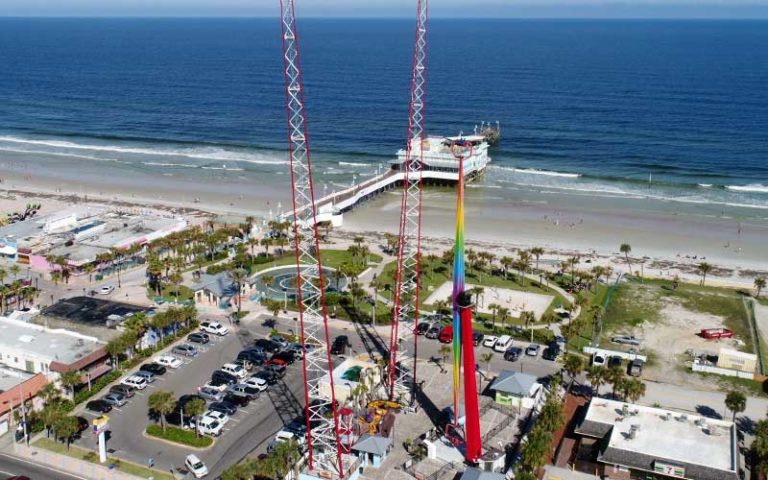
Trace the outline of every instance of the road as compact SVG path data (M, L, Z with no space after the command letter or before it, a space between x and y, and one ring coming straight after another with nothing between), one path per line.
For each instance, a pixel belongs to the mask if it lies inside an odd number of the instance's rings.
M87 480L86 477L82 477L69 474L20 459L11 456L0 452L0 479L6 479L15 476L26 476L33 480Z

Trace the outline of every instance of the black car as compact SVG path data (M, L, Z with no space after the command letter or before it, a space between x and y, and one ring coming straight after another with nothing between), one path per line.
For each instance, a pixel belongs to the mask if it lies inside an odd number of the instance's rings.
M103 413L109 413L112 409L112 405L105 401L101 400L94 400L86 403L86 409L94 412Z
M231 393L227 393L224 397L223 401L233 404L239 407L243 407L248 406L251 400L250 396L244 396L236 395Z
M112 393L118 393L123 395L127 398L132 398L135 394L135 389L130 386L122 384L117 384L110 387L109 392Z
M278 380L284 377L286 372L286 368L287 367L279 365L274 364L266 366L261 370L263 371L267 371L272 373L277 376Z
M349 345L349 341L347 335L341 335L336 337L332 345L331 350L331 354L338 355L344 353L346 349Z
M182 415L182 412L179 410L175 410L169 414L165 416L165 420L168 424L176 426L182 427L182 419L184 423L183 427L187 428L191 428L194 420L192 416L188 415Z
M295 361L295 356L293 352L287 350L274 354L271 359L275 359L282 360L287 365L292 365Z
M474 332L473 335L473 345L476 346L480 345L483 340L484 336L482 333Z
M621 368L623 360L622 357L616 356L612 356L608 358L608 367L611 368Z
M228 385L238 383L238 378L226 372L219 370L217 370L212 373L211 380L212 382L216 381L217 382L223 382Z
M260 378L267 382L268 385L274 385L279 380L278 376L274 373L270 371L262 370L253 375L252 377Z
M424 335L429 329L430 328L430 324L426 322L420 322L422 323L418 323L416 331L417 335Z
M221 401L215 402L210 404L208 408L210 410L220 412L230 416L235 414L238 409L236 405L227 401Z
M194 343L202 344L206 344L210 342L210 338L208 334L203 332L195 332L187 335L187 341Z
M513 362L518 360L523 353L522 348L518 347L511 347L505 351L504 355L504 359L508 361L512 361Z
M239 352L236 358L238 360L245 360L255 365L259 365L263 364L266 360L266 355L259 351L248 350L244 350Z
M555 345L551 345L547 348L546 348L542 354L542 358L546 360L554 361L558 358L560 354L560 350L559 346Z
M276 353L280 351L281 347L275 342L269 339L258 339L254 341L254 346L261 348L267 352L272 353Z
M155 363L148 363L140 366L139 370L149 372L155 375L164 375L167 370L165 366Z

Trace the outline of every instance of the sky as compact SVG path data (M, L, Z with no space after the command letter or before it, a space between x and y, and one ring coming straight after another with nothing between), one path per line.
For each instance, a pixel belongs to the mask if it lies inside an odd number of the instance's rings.
M768 0L430 0L430 9L433 17L489 17L607 18L768 18ZM139 16L143 17L162 16L277 16L279 9L277 0L0 0L0 16ZM297 14L306 17L412 17L416 0L296 0Z

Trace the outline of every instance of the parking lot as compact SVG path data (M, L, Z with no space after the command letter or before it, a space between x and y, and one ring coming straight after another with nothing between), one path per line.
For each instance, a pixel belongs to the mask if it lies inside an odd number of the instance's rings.
M177 397L186 394L196 393L198 387L210 380L211 373L222 365L232 361L243 347L251 344L255 338L264 337L268 330L260 328L260 332L243 328L238 332L221 337L211 336L211 343L199 346L200 354L194 358L179 357L184 363L179 369L170 369L142 391L137 391L127 404L115 408L109 413L111 433L107 445L108 450L118 457L146 465L152 458L156 468L164 470L183 466L184 459L193 449L146 437L143 433L147 425L154 421L150 418L147 403L149 395L158 390L172 391ZM213 476L220 474L223 469L241 459L253 450L262 451L280 428L301 414L303 399L303 381L299 361L288 367L285 377L233 415L212 447L195 453L206 463ZM96 436L85 435L76 443L88 448L97 449ZM92 419L100 414L85 410L77 414Z

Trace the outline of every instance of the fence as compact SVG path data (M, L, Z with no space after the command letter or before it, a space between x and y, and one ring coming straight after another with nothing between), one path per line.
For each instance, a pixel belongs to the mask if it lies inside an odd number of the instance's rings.
M696 372L701 372L712 373L727 376L731 376L750 380L754 379L754 373L722 368L714 366L704 365L696 363L692 363L692 370Z

